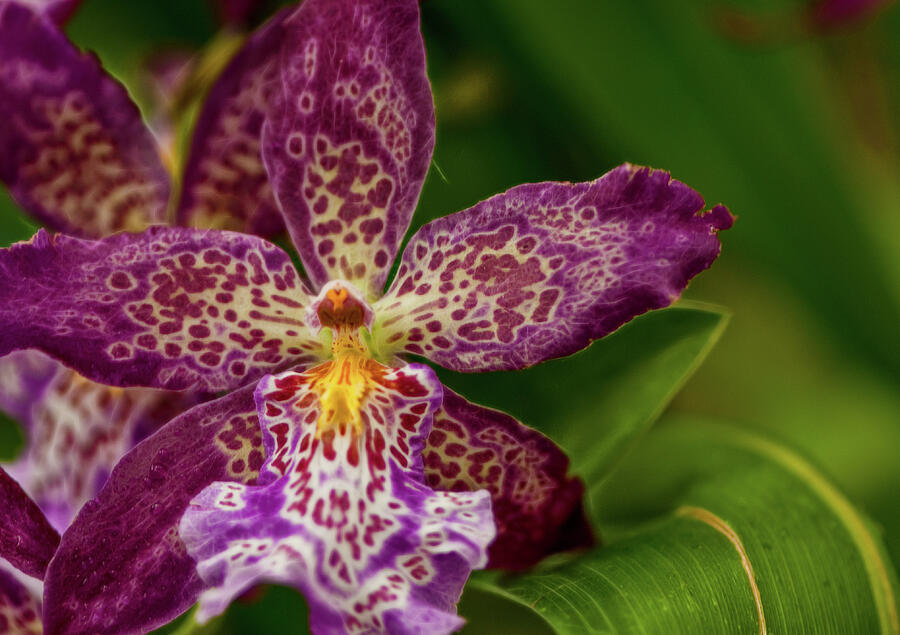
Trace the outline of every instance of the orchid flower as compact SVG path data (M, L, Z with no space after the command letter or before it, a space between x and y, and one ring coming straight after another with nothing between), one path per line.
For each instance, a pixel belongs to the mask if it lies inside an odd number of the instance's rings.
M39 600L19 579L21 573L39 580L43 577L60 538L38 507L6 472L0 467L0 507L3 511L3 522L0 526L0 633L41 633ZM7 561L12 566L8 570L5 565Z
M526 567L564 539L559 530L573 518L581 524L581 482L566 476L567 460L549 440L506 415L474 404L442 387L429 367L403 358L415 354L451 369L473 372L521 368L577 351L641 313L668 305L720 252L716 233L733 222L722 205L702 215L703 198L665 173L624 165L594 182L525 184L426 226L411 237L389 289L382 293L429 166L434 140L434 115L415 0L309 0L279 14L250 40L242 79L227 75L209 96L222 115L217 127L199 120L197 134L212 150L193 174L188 167L178 220L233 221L234 215L204 202L238 167L264 165L248 190L260 204L244 226L256 224L262 210L287 227L304 267L303 277L285 252L262 238L225 231L157 227L93 241L43 232L0 253L0 353L35 347L95 381L117 386L232 392L178 416L124 456L97 497L85 505L65 534L46 574L44 617L49 632L143 631L170 620L199 599L201 620L222 611L235 596L254 584L274 580L303 590L315 632L450 632L461 624L454 607L470 570L489 563ZM92 116L82 84L69 83L51 92L50 104L78 103L73 115ZM17 70L29 87L42 76L38 52ZM142 196L155 188L127 188Z

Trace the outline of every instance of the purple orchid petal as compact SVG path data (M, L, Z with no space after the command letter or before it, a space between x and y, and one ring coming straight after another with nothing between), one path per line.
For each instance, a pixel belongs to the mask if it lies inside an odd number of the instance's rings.
M322 389L332 371L351 372L331 361L301 374L289 373L261 380L256 394L267 457L257 486L217 483L198 495L185 515L180 531L190 553L198 559L198 571L211 588L201 596L198 618L202 620L223 611L230 601L250 585L266 580L294 585L304 592L310 607L310 621L315 633L375 632L408 633L448 633L462 624L454 609L470 570L484 565L486 547L494 535L488 492L464 493L434 492L424 485L421 453L432 417L441 400L441 387L431 370L418 364L392 370L370 361L360 372L368 374L370 390L361 406L359 431L349 424L322 428Z
M178 523L190 500L212 482L229 480L253 482L264 459L257 448L261 442L252 385L187 411L138 445L120 461L97 498L87 503L63 536L60 546L46 574L44 616L48 632L146 632L173 619L195 602L204 585L196 575L195 565L178 536Z
M43 631L40 615L40 605L39 598L34 594L14 575L6 570L0 564L0 633L5 633L19 635L41 635Z
M414 235L406 249L390 291L374 305L377 318L374 334L381 356L401 351L422 355L446 367L460 371L485 371L521 368L578 351L643 312L667 306L676 299L693 276L710 266L721 250L716 231L729 228L734 219L722 205L701 216L704 200L693 190L662 172L624 164L593 182L576 184L548 183L521 185L464 211L431 222Z
M34 403L42 398L59 369L58 363L38 351L29 350L15 352L0 358L0 409L14 418L28 429Z
M532 566L551 553L593 544L593 536L585 517L582 501L584 486L580 479L567 476L568 459L562 450L541 433L524 425L509 415L470 403L445 387L443 405L435 414L433 426L424 453L426 483L436 490L459 491L489 490L498 536L489 548L489 566L493 568L522 569Z
M289 29L282 61L283 108L268 121L264 130L263 156L289 231L311 279L318 287L339 277L354 283L370 298L379 294L412 214L431 159L434 142L434 114L430 87L425 72L425 59L416 0L307 0L284 25Z
M0 467L0 556L26 574L43 579L47 566L55 551L60 539L58 534L49 523L35 503L31 500L15 480Z
M82 0L12 0L13 2L30 7L36 11L45 14L54 22L60 25L65 24L78 8Z
M89 236L103 235L121 230L135 230L163 221L169 193L169 180L158 154L155 141L142 122L140 114L122 86L106 74L94 56L80 53L52 21L24 6L11 2L0 3L0 117L4 121L0 129L0 179L8 185L14 197L25 209L52 228Z
M100 490L116 462L142 438L196 402L199 395L137 388L123 389L95 383L34 351L25 351L27 358L37 358L52 365L53 373L48 381L37 385L32 392L29 407L20 419L27 431L26 447L20 459L5 467L38 505L55 528L62 531L68 526L77 510ZM3 359L17 358L20 354Z
M302 320L309 298L287 254L259 238L228 232L156 227L137 235L119 234L95 242L39 232L32 240L0 251L0 277L5 281L0 291L0 354L16 349L38 348L93 380L112 385L132 385L174 389L193 388L212 391L240 386L266 371L320 358L324 353Z
M284 222L274 197L261 156L261 130L267 114L277 108L279 81L278 65L281 47L285 37L284 22L297 8L285 8L251 36L243 48L226 67L211 90L197 121L183 181L182 198L176 215L179 224L201 227L238 230L265 236L270 236L284 231Z

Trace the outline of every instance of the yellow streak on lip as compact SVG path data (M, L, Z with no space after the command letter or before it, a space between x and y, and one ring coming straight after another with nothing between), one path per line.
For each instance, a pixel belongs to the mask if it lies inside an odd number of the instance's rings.
M325 431L336 429L341 432L348 427L352 427L353 432L358 436L362 431L363 424L360 411L364 400L370 389L370 380L368 366L369 358L355 350L350 350L338 355L335 359L320 366L321 374L311 382L311 388L319 395L320 413L317 423L316 438L320 438Z
M706 509L692 506L683 506L676 510L676 515L694 518L710 526L724 535L734 546L740 556L741 562L749 582L756 606L760 635L766 635L767 629L763 606L750 559L737 533L721 518Z

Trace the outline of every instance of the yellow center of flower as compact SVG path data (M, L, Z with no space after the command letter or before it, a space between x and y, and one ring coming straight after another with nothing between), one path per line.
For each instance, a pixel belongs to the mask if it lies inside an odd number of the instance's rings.
M332 360L325 362L311 371L315 376L310 385L319 398L320 414L317 424L317 439L330 429L343 435L348 429L356 435L362 433L363 424L361 410L364 400L371 389L373 378L382 366L373 360L368 348L360 335L364 324L364 308L348 292L346 288L335 286L327 291L318 309L318 316L323 327L331 328L332 334Z

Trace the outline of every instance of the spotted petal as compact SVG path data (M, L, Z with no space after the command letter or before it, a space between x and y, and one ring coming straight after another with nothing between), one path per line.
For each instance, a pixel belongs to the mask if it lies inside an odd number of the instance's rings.
M58 363L37 351L30 350L15 352L0 358L0 409L28 428L33 404L42 399L48 387L58 371Z
M38 597L33 593L14 575L10 572L5 570L0 562L0 633L6 633L18 635L39 635L43 632L40 617L40 606Z
M195 602L203 586L177 532L178 523L189 501L211 482L229 480L254 481L264 458L257 448L261 442L252 387L246 387L220 399L197 406L177 418L138 445L121 460L97 498L85 505L65 534L46 576L44 615L48 632L91 633L124 632L146 632L173 619Z
M501 412L473 404L445 387L442 407L435 413L434 422L424 453L426 484L437 490L461 492L487 489L491 495L497 535L489 550L489 567L523 569L534 565L544 557L558 551L589 546L593 543L591 530L586 520L582 503L584 486L581 480L567 475L568 457L550 439Z
M318 287L335 278L347 279L371 297L379 294L413 211L430 162L434 141L434 113L430 88L425 72L425 61L416 0L307 0L285 24L289 30L282 63L283 107L265 126L263 156L289 231L311 279Z
M93 242L39 232L32 240L0 251L0 354L23 348L37 348L69 365L88 378L112 385L136 385L173 389L194 388L212 391L239 386L268 370L317 358L321 344L311 338L301 317L308 297L287 254L273 245L253 236L223 232L156 227L137 235L121 234Z
M37 358L53 367L51 378L30 392L31 400L21 419L26 429L26 445L21 457L6 468L39 506L53 526L62 531L68 526L77 510L99 491L117 461L140 440L197 401L198 395L139 388L115 388L90 381L35 351L26 351L3 358Z
M310 606L311 624L315 633L375 632L408 633L447 633L461 626L454 607L471 568L485 565L485 548L494 533L487 492L463 493L434 492L423 484L421 453L433 413L441 398L441 387L429 368L415 365L390 370L373 362L366 368L373 383L361 409L362 425L357 433L352 426L318 429L321 412L318 386L329 364L308 371L264 378L256 391L267 456L257 487L217 482L194 500L180 527L189 552L197 558L199 575L213 587L201 596L200 619L220 613L237 594L256 582L271 581L294 585L303 591Z
M399 271L388 293L376 303L375 337L381 354L387 357L399 351L423 355L445 367L461 371L484 371L521 368L575 352L645 311L667 306L676 299L693 276L710 266L721 250L716 231L728 228L734 219L722 205L703 215L703 199L692 189L661 172L625 164L593 182L576 184L548 183L521 185L466 210L434 221L415 234L403 254Z
M242 49L228 64L211 90L196 123L177 215L179 224L201 227L237 230L267 236L283 232L284 224L261 159L261 131L266 115L277 107L279 74L278 69L279 55L285 36L284 21L296 8L286 8L253 34Z
M59 541L59 536L35 504L15 481L0 467L0 557L6 560L24 573L42 579L48 563L52 557Z
M15 2L1 2L0 9L0 118L4 122L0 129L0 180L7 184L16 200L28 211L52 228L91 237L123 230L136 230L163 221L169 193L169 182L153 138L143 124L137 108L119 83L107 76L94 56L80 53L51 20Z

